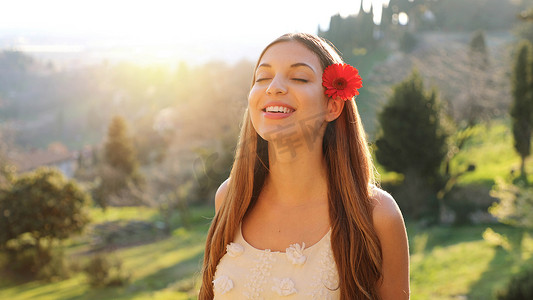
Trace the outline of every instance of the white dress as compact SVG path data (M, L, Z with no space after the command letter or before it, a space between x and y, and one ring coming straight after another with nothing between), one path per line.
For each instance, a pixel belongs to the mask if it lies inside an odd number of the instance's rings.
M284 252L256 249L245 241L239 228L234 241L226 247L226 253L220 260L213 280L215 300L233 299L231 300L245 299L341 299L338 287L338 274L330 243L331 229L319 242L306 249L304 243L292 245Z

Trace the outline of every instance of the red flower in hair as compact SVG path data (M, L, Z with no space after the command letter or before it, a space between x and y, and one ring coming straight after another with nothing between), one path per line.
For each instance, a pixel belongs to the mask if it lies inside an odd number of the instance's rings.
M334 64L329 66L324 70L322 78L322 84L326 89L325 94L329 97L335 99L338 97L344 100L348 100L357 95L359 95L358 89L362 87L362 80L358 73L358 70L350 65L346 64Z

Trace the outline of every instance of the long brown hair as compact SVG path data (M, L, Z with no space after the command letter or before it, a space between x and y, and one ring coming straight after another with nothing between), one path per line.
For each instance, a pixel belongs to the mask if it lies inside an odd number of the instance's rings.
M331 229L331 243L339 277L339 286L341 299L380 299L377 291L382 274L382 259L380 243L372 221L373 204L371 198L374 181L374 170L364 131L354 99L346 101L343 111L337 119L328 123L324 136L322 146L327 165L329 210ZM245 215L254 205L262 189L268 170L268 142L258 135L251 122L248 110L246 108L225 200L213 220L207 236L202 274L203 280L199 295L200 300L213 299L214 295L212 283L218 263L224 254L226 245L231 243ZM334 63L342 63L340 56L327 41L311 34L296 33L283 35L268 45L260 55L258 62L269 47L277 43L288 41L300 42L317 55L323 69Z

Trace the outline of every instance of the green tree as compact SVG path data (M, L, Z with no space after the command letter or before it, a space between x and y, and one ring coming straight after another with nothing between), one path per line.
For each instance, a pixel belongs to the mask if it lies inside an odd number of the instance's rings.
M423 82L418 72L414 71L408 79L394 87L392 96L379 116L381 131L376 142L376 157L379 162L390 171L406 174L408 170L413 170L417 174L433 180L437 179L440 166L446 153L446 135L440 125L440 107L436 97L436 92L426 93L423 88Z
M366 52L375 49L378 43L374 36L376 26L373 22L372 15L363 12L356 16L349 16L344 18L339 15L335 15L330 18L330 24L328 30L324 31L318 30L318 35L332 42L343 55L344 59L349 63L356 65L360 65L356 61L363 58L359 58L354 54L354 50L358 48L364 48Z
M105 209L109 203L114 201L118 203L131 205L139 202L139 194L145 182L138 170L139 164L133 139L129 136L127 124L124 118L118 115L113 117L109 125L108 130L107 139L104 146L104 163L99 165L98 176L93 193L93 198L98 205Z
M127 175L133 175L137 169L138 163L132 139L129 137L128 132L127 124L124 118L116 114L113 118L108 128L107 139L104 150L105 161L112 167L121 171Z
M472 62L473 67L478 68L485 70L489 63L488 52L485 40L485 35L483 31L477 30L473 35L470 41L470 55Z
M0 244L0 248L7 249L11 246L36 249L36 259L35 264L40 267L47 263L42 261L51 258L52 243L56 240L63 240L75 233L80 232L88 224L89 219L86 207L90 200L90 196L75 181L66 179L61 172L55 169L43 167L33 172L28 173L15 178L9 187L0 191ZM8 243L19 238L19 243ZM10 252L16 255L20 248Z
M533 90L532 69L533 65L532 46L530 42L526 41L522 41L518 47L518 51L515 60L512 76L512 85L513 103L511 109L512 126L514 141L514 145L515 149L521 158L521 163L520 168L522 177L526 179L525 161L531 152L531 136L533 129Z
M387 169L404 175L404 183L412 189L409 193L419 195L418 199L409 199L415 217L420 217L426 214L436 213L438 205L434 194L439 187L440 181L439 170L447 152L446 140L447 136L442 128L440 120L441 109L436 97L436 91L428 93L424 91L422 79L417 71L413 71L410 77L394 87L392 96L378 117L381 128L375 143L376 147L375 153L377 161ZM428 204L429 197L436 200Z
M493 95L491 95L491 90L495 85L491 73L488 69L490 63L489 56L485 40L485 35L483 31L477 30L473 35L470 41L467 61L464 62L468 64L468 69L466 69L467 91L466 105L462 108L467 127L472 127L481 121L491 119L494 109L492 103Z
M85 207L90 200L90 196L74 180L69 180L57 169L42 167L33 172L27 173L15 179L9 189L3 190L0 196L0 210L3 214L4 227L0 231L0 244L5 244L8 240L16 238L25 233L29 233L33 238L38 248L44 239L66 239L73 233L80 232L89 221Z

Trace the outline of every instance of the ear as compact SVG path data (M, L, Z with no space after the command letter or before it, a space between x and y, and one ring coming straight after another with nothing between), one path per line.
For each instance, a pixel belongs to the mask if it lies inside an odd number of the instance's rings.
M325 121L330 122L338 118L342 111L344 107L345 101L339 98L335 99L332 98L328 99L327 107L327 111Z

